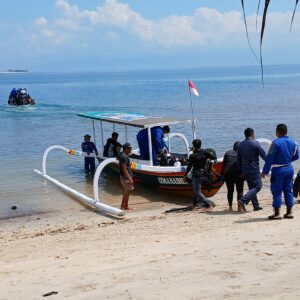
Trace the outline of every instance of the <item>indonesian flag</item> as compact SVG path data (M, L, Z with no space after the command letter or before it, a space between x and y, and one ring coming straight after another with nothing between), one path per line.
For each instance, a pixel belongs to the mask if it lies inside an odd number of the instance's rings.
M189 83L189 87L191 92L192 93L196 96L199 96L199 93L194 83L190 80L187 82Z

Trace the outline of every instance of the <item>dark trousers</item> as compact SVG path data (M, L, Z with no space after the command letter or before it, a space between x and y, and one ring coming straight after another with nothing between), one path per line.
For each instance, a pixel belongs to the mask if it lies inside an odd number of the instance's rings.
M235 186L236 187L237 199L237 200L241 199L243 195L244 181L237 173L229 172L225 174L225 181L227 188L227 197L229 206L232 206L233 201L234 187Z
M85 157L85 171L88 172L94 173L95 171L95 158L93 157Z
M215 207L215 203L211 200L207 199L201 191L201 186L202 178L200 177L194 177L193 175L192 180L192 184L194 193L193 202L193 206L202 207L207 207L205 208L211 207Z
M249 190L240 200L246 204L248 204L251 200L254 209L259 207L259 203L257 197L257 193L261 190L262 186L262 182L261 177L259 172L255 173L248 173L244 174L246 180L248 185Z

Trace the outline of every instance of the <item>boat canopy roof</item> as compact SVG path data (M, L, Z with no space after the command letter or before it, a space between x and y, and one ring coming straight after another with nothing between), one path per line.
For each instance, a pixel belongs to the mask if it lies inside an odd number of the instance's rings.
M147 116L143 114L139 113L127 112L103 111L93 112L79 113L78 116L110 123L114 123L136 127L141 128L145 128L157 126L161 126L174 124L178 124L191 123L191 121L177 118L163 117L157 117Z

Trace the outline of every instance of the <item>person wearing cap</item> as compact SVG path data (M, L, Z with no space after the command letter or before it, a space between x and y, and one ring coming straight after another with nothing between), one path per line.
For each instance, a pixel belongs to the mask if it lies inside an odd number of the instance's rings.
M229 206L229 211L232 211L232 207L234 190L234 185L236 188L237 198L237 202L243 195L244 179L240 176L238 171L237 164L237 150L240 143L238 141L234 143L233 148L232 150L228 150L225 154L223 159L221 175L223 176L227 187L227 198ZM238 203L238 211L241 211L241 208Z
M134 188L133 181L133 176L131 168L131 165L129 156L132 150L132 147L130 143L125 143L123 146L123 152L120 153L119 158L120 176L120 180L123 190L123 194L121 206L121 209L125 210L129 210L130 209L128 205L130 190L131 192Z
M215 203L204 196L201 191L201 185L205 171L206 164L209 159L213 160L216 158L212 156L211 151L207 151L201 148L202 141L198 139L194 139L192 143L193 147L192 148L192 153L189 158L189 163L185 173L184 178L183 176L184 181L187 181L187 176L192 170L192 184L194 193L193 202L193 207L203 208L211 208L215 206Z
M85 158L85 170L87 174L89 174L93 175L95 171L95 157L90 157L90 155L94 153L97 157L98 155L98 151L94 143L90 141L91 137L88 133L84 137L84 141L81 145L82 151L86 153L87 155Z
M116 157L119 155L122 145L117 141L118 139L119 134L117 132L113 132L111 138L107 139L107 141L104 147L103 156L106 157Z

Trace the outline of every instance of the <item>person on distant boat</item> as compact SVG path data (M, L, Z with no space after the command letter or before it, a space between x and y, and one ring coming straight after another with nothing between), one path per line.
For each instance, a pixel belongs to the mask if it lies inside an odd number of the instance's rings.
M121 206L121 209L126 210L130 210L129 205L128 207L129 197L130 191L134 190L133 175L131 169L131 165L129 156L132 150L132 147L130 143L125 143L123 146L123 152L120 153L119 158L120 176L120 180L123 190L123 194Z
M17 97L18 94L16 89L14 88L13 88L10 93L8 103L10 105L16 105L16 101Z
M238 149L238 160L237 164L240 175L246 180L249 188L249 191L240 199L238 201L243 211L247 211L245 206L251 201L253 206L254 212L262 209L259 205L257 197L257 193L261 190L262 186L262 182L260 174L259 157L261 157L265 162L266 156L265 152L257 141L255 141L255 134L253 128L248 128L244 130L245 140L240 143Z
M84 137L84 141L81 145L82 151L88 154L87 155L85 158L85 170L87 174L93 175L95 171L95 157L89 157L89 155L93 153L97 156L98 156L98 151L94 143L90 141L91 137L88 133Z
M199 139L195 139L192 143L193 147L192 148L192 153L189 158L189 163L184 176L183 179L186 183L188 181L187 178L188 174L192 171L192 184L194 193L193 202L193 207L204 208L211 208L215 206L215 203L204 196L201 191L201 185L205 178L206 166L208 160L215 160L216 157L209 151L201 148L202 141Z
M293 184L294 170L292 162L299 159L299 151L297 143L286 135L288 131L286 124L278 124L276 128L276 134L277 138L273 141L269 150L261 176L264 178L269 173L272 167L272 172L270 182L272 183L270 188L273 196L273 203L274 213L267 218L271 220L281 219L280 210L282 203L282 194L283 192L287 211L283 218L289 219L293 219L292 209L294 204L293 193Z
M234 190L234 185L236 188L237 196L237 200L238 200L243 196L243 192L244 180L239 174L237 166L237 150L240 143L241 142L235 142L233 146L233 149L226 152L223 159L221 175L223 176L227 187L228 192L227 193L227 198L229 206L229 210L232 211L232 207ZM241 211L241 208L238 204L238 211Z
M34 99L29 95L31 94L28 94L27 99L27 104L34 105L35 103Z
M122 147L122 145L117 141L118 139L119 134L117 132L113 132L111 138L107 139L107 141L104 147L103 156L106 157L118 157L121 149Z
M152 152L153 165L157 165L157 155L161 153L166 146L164 140L164 135L170 133L170 129L169 126L159 127L161 126L158 126L151 128ZM137 141L139 146L140 152L140 156L142 160L148 160L150 159L149 148L148 129L144 129L139 131L137 135Z
M17 95L17 91L14 87L10 93L10 97L15 98Z

